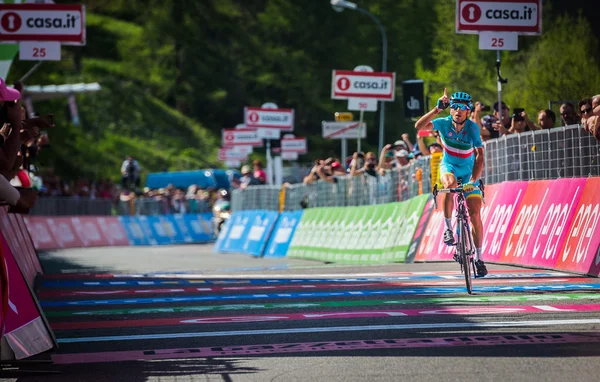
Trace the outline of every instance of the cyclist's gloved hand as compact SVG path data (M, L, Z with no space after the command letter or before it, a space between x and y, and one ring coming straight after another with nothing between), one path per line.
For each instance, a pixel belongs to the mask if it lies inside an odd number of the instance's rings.
M445 110L450 104L450 100L447 93L447 89L445 87L443 96L438 99L436 107L441 110Z
M467 193L472 192L474 191L475 187L476 186L472 183L470 182L463 185L463 191Z

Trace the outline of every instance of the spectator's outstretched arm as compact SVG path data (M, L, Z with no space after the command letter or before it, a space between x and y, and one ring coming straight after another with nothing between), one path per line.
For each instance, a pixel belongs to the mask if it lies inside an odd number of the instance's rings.
M426 146L424 142L424 137L418 137L417 140L418 146L421 153L425 156L430 155L430 151L429 150Z
M317 167L315 164L308 175L304 177L303 182L305 185L312 184L314 180L314 174L316 173Z
M414 148L414 146L410 139L409 134L405 133L403 134L402 135L402 139L407 145L410 153L411 152L412 152Z
M526 112L522 112L521 115L524 119L526 123L526 124L529 128L529 129L534 131L536 130L540 130L541 128L531 121L528 117Z
M350 175L354 177L354 176L358 176L362 174L362 169L357 169L358 158L358 154L356 151L353 156L352 164L351 167L350 171Z
M5 106L7 110L7 121L12 127L12 128L0 152L0 171L3 175L10 171L12 168L16 159L21 143L20 133L21 125L21 112L19 104L14 102L6 102Z
M335 183L335 180L333 176L325 174L323 170L323 166L322 165L317 167L317 173L320 179L326 181L326 182Z
M376 169L377 170L384 168L385 162L385 158L387 153L392 147L392 145L388 144L382 148L380 155L380 156L378 165Z

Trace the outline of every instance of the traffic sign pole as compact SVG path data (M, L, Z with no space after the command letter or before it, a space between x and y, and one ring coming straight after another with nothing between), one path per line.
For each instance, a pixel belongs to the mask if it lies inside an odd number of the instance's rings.
M341 138L341 157L343 162L342 162L345 166L345 161L347 157L347 141L344 137L342 140Z
M360 127L362 126L364 114L364 110L360 110L360 113L359 126L357 129L357 152L360 152L361 150L361 138Z

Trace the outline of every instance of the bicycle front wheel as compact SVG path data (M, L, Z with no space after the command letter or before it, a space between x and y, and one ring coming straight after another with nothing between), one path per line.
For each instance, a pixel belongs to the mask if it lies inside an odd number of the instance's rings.
M468 243L468 230L467 232L463 232L459 239L459 246L460 254L467 291L470 294L472 294L472 289L471 268L469 252Z

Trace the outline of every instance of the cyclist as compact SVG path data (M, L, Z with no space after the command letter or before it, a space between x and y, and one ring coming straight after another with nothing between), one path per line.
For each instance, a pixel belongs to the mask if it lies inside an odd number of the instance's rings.
M463 185L473 231L473 238L476 249L475 266L479 277L487 276L487 269L482 259L481 248L483 229L480 213L482 202L481 190L475 188L475 182L480 177L484 164L483 149L479 126L469 118L474 109L472 98L467 92L455 92L449 98L445 88L444 95L439 98L435 107L416 122L415 126L416 130L438 130L443 148L443 156L440 166L440 179L444 188L455 188L459 179ZM442 194L446 229L444 233L444 242L448 245L455 245L455 239L451 224L451 219L454 206L454 197L449 194ZM433 118L450 106L450 116L443 118ZM477 120L479 117L480 105L475 112ZM460 260L455 254L455 260Z

